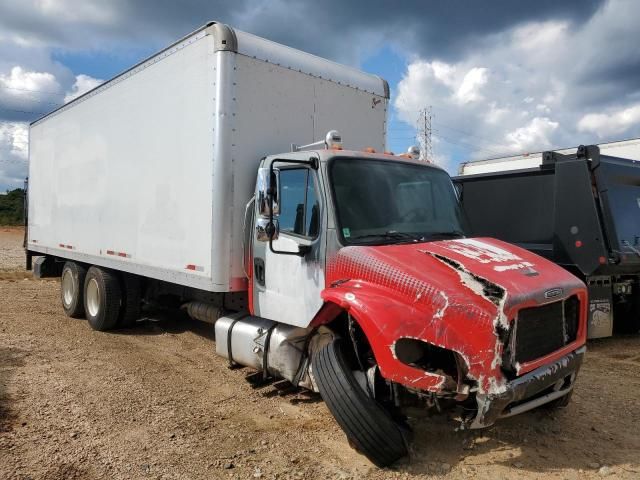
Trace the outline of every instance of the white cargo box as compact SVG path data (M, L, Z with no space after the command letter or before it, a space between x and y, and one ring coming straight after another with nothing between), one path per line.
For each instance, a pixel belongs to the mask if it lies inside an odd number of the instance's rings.
M242 228L245 206L253 193L259 160L266 155L289 151L292 143L303 144L323 139L328 130L340 130L346 148L359 149L370 146L379 151L384 150L388 88L385 80L233 29L223 24L210 23L164 50L32 124L30 131L28 250L77 260L201 289L220 292L247 289L242 263Z

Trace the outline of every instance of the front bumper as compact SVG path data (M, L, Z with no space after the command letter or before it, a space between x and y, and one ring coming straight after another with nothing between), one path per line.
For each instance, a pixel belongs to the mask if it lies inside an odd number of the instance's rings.
M573 388L576 377L582 363L586 350L586 346L582 346L551 364L546 365L519 377L508 383L505 391L498 394L477 394L476 399L478 406L477 414L465 421L466 426L472 429L488 427L493 424L496 420L522 413L569 394Z

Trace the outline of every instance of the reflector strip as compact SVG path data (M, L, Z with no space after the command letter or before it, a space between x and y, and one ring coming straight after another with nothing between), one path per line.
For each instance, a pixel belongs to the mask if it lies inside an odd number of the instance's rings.
M204 267L195 265L193 264L190 264L186 265L185 269L195 271L204 271Z
M124 258L131 258L131 255L125 252L118 252L111 250L107 250L106 253L108 255L118 256Z
M59 243L59 247L62 248L69 249L73 249L74 247L70 245L60 244Z

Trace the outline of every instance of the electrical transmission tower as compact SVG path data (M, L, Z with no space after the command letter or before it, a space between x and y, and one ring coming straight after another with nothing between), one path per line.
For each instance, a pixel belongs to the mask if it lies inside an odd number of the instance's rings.
M418 131L417 138L420 149L420 160L429 162L433 162L432 124L432 107L430 106L420 110L417 122Z

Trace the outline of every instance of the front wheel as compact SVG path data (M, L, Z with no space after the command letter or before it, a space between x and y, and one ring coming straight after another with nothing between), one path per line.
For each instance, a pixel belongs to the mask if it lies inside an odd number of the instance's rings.
M345 433L350 444L358 451L379 467L388 466L408 454L407 443L399 425L391 416L387 410L367 394L355 377L344 356L341 339L335 339L317 351L312 360L313 374L321 395L327 406Z

